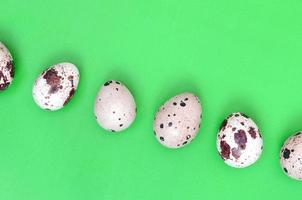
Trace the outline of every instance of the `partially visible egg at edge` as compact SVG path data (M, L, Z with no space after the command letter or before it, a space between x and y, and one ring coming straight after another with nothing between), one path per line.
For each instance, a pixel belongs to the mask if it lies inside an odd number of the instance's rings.
M6 90L11 84L14 78L15 73L13 59L10 52L5 45L1 42L0 43L0 92Z
M280 161L280 165L284 173L289 177L294 180L302 181L302 131L300 131L295 134L288 137L282 146L280 151L280 155L279 157Z

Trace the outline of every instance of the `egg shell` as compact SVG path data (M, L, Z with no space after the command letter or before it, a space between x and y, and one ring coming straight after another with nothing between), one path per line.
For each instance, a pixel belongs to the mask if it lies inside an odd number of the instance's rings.
M261 135L257 126L251 118L242 113L237 112L230 115L225 119L221 125L217 138L217 148L220 155L226 164L232 167L238 168L242 168L247 167L251 165L257 161L262 153L263 147L263 140Z
M32 92L34 100L38 106L44 109L54 111L62 108L70 101L76 90L78 86L80 76L77 68L73 63L64 62L52 66L46 70L36 79Z
M134 98L131 93L125 85L119 81L114 80L110 80L103 84L100 89L97 95L95 100L94 113L97 121L100 126L105 129L112 132L119 132L128 128L133 122L136 116L136 104Z
M5 46L4 44L0 42L0 91L2 91L8 88L12 82L14 77L14 70L13 59L9 51Z
M288 176L294 179L302 181L302 132L299 132L294 135L288 138L281 149L280 154L280 163L283 170L286 174Z
M191 93L187 92L173 97L166 102L159 109L155 116L153 128L156 137L159 142L166 147L171 148L179 148L183 147L191 142L196 136L199 130L202 116L202 107L199 100L197 96Z

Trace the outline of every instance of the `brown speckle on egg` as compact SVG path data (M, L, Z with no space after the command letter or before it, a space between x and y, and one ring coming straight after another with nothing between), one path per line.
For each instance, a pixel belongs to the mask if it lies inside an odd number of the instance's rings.
M70 91L68 96L65 101L63 105L65 106L70 100L73 96L75 92L75 90L73 87Z
M257 135L254 127L250 127L248 131L248 132L253 139L255 139Z
M236 159L240 158L241 153L239 148L232 148L232 156Z
M239 145L238 146L242 149L245 149L247 140L246 134L244 130L237 130L239 131L235 133L234 136L235 143Z
M50 85L49 93L52 94L56 93L59 90L61 81L61 76L59 76L57 71L53 68L52 68L48 70L44 73L43 77L46 81L47 84Z
M230 147L225 141L221 141L220 144L221 149L220 154L222 157L222 158L227 159L231 158L230 157Z

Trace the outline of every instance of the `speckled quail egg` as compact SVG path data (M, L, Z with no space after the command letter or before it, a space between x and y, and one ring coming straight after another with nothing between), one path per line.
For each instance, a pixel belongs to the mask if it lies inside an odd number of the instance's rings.
M5 46L4 44L0 42L0 91L2 91L8 88L13 80L14 76L14 72L13 59L9 51Z
M238 168L242 168L250 166L258 160L262 152L263 148L263 141L261 135L257 126L251 118L242 113L237 112L230 115L225 119L221 125L218 135L217 140L217 148L220 155L226 164L232 167Z
M280 154L280 163L283 170L288 176L294 179L302 181L302 132L299 132L294 135L288 138L281 149Z
M191 93L186 92L173 97L162 105L159 109L155 116L153 128L156 137L159 142L166 147L171 148L179 148L184 146L190 143L194 139L197 134L199 130L202 116L202 108L199 100L197 96Z
M125 85L119 81L111 80L103 84L100 89L95 99L94 112L97 121L100 126L109 131L114 132L119 132L126 129L131 125L134 120L136 116L136 104L134 98L131 93Z
M63 108L70 100L74 94L78 86L80 76L77 67L71 63L64 62L52 66L46 70L36 79L32 92L34 100L38 106L44 109L54 111Z

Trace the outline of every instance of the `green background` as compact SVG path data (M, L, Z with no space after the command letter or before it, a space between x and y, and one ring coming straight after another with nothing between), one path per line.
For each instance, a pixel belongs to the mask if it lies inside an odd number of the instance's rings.
M245 199L302 199L302 184L285 176L280 168L278 158L281 145L288 136L302 129L302 55L302 1L298 0L152 0L148 1L130 0L73 1L69 0L45 1L32 0L28 1L2 0L0 16L0 40L4 42L14 56L16 68L15 80L10 88L0 94L0 200L26 200L131 199ZM153 134L153 116L158 107L171 97L186 90L198 94L203 104L203 117L202 126L196 139L184 149L169 150L158 143ZM219 125L228 113L240 111L252 117L261 129L264 140L264 152L256 164L246 169L234 169L225 165L218 155L216 148L216 136ZM117 79L126 84L135 97L138 109L137 118L131 127L120 134L111 134L100 128L94 119L93 110L94 99L101 84L109 79ZM33 82L44 68L62 61L70 61L77 65L81 73L80 85L72 101L62 110L55 112L42 111L33 101L31 94Z

